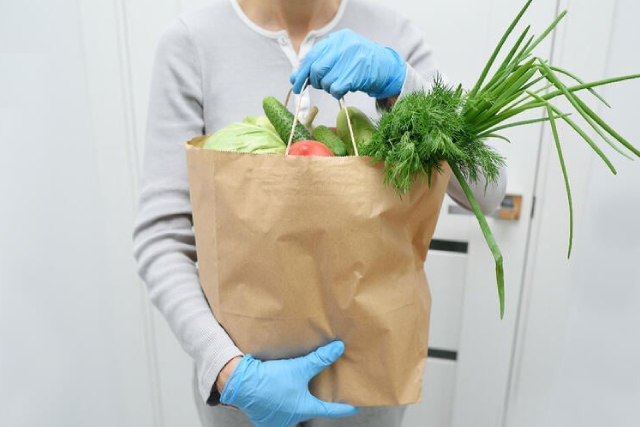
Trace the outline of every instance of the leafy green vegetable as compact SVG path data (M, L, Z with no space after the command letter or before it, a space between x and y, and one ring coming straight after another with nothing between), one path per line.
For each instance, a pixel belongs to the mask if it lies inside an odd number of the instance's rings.
M484 216L467 183L476 182L483 175L489 184L498 177L498 170L504 160L484 142L488 138L507 139L498 132L509 128L548 121L551 127L565 182L569 206L570 224L568 257L571 253L573 234L573 207L568 177L557 129L557 121L562 120L581 136L615 174L614 166L590 135L564 112L550 102L555 98L563 97L599 137L625 157L640 156L640 152L606 123L576 93L586 89L607 107L606 101L594 91L596 87L627 80L640 78L640 73L586 83L569 71L550 65L546 60L532 56L532 52L555 28L567 13L561 12L539 37L529 36L530 27L525 28L501 61L495 66L504 46L533 0L528 0L501 38L472 89L467 91L446 86L438 76L429 92L418 92L401 97L392 110L382 115L370 144L361 152L385 163L385 182L393 186L399 194L405 193L417 178L430 177L433 170L439 170L441 161L446 161L465 192L495 260L501 319L504 314L504 281L502 256ZM546 116L536 119L516 120L522 113L540 109L545 112ZM571 80L571 84L564 83L563 78Z
M243 121L243 123L252 124L264 128L273 132L277 134L275 127L274 127L266 116L247 116Z
M489 182L495 182L499 176L499 170L505 161L497 152L474 133L459 111L464 107L465 97L461 90L454 90L446 86L441 79L436 78L430 92L414 92L400 99L390 113L383 114L368 146L362 148L362 153L385 163L385 182L391 185L401 194L409 190L416 178L420 176L430 178L433 170L439 171L443 160L447 162L473 181L478 181L480 173L486 176Z
M203 145L204 149L223 151L241 152L267 154L281 154L285 152L286 146L282 141L276 132L265 127L243 122L237 122L226 126L210 135Z

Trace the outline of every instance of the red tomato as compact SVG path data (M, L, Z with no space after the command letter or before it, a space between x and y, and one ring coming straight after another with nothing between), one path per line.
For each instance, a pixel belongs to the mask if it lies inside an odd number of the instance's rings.
M311 140L301 140L296 142L291 145L289 151L289 155L306 156L334 156L333 152L325 145L319 141Z

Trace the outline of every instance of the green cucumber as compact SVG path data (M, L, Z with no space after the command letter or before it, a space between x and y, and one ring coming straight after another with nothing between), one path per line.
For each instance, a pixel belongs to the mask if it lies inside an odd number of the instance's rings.
M335 156L346 156L348 152L347 148L345 144L332 130L325 126L319 125L314 128L312 132L313 139L323 143L333 152Z
M369 144L376 128L374 124L366 114L357 108L352 106L347 107L349 114L349 119L352 126L355 142L359 150L361 146ZM345 144L350 155L354 154L353 144L347 121L347 117L344 109L341 109L336 120L336 133Z
M263 99L263 109L267 117L284 143L287 144L289 140L294 121L294 115L280 102L272 96L268 96ZM293 135L292 143L301 140L307 140L312 139L311 133L299 122L297 122Z

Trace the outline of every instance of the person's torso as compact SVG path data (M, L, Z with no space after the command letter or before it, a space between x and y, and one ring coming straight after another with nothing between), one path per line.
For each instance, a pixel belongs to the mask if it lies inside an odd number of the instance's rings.
M188 12L181 17L190 31L199 54L199 66L202 71L203 104L205 119L205 133L210 133L230 123L243 120L247 116L264 115L262 108L262 99L271 94L283 103L291 86L288 75L299 65L300 58L318 41L331 32L344 28L349 28L378 43L394 47L403 55L408 55L406 41L399 38L404 19L388 8L362 0L343 0L336 17L324 27L311 32L302 44L299 54L294 51L285 31L274 32L265 30L250 22L234 0L219 0L210 6ZM301 117L304 118L311 107L316 106L319 112L313 123L334 126L339 109L338 101L324 91L309 88L301 103ZM363 93L350 93L345 96L345 104L357 107L374 119L378 116L374 99ZM295 110L298 97L292 95L288 105L291 112Z

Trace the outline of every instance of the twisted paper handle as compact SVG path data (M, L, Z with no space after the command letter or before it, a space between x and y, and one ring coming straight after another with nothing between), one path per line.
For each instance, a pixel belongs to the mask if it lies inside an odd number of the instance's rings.
M298 116L300 109L302 97L302 94L307 87L308 83L308 77L304 83L301 90L296 107L294 114L294 119L291 130L285 153L285 155L289 155L289 151L292 141L296 126L298 122ZM344 110L346 115L348 128L350 133L351 140L354 150L355 156L359 156L358 150L356 144L348 109L345 102L344 103L344 97L338 100L340 108ZM286 106L288 103L292 92L292 88L290 88L287 94L284 104Z

